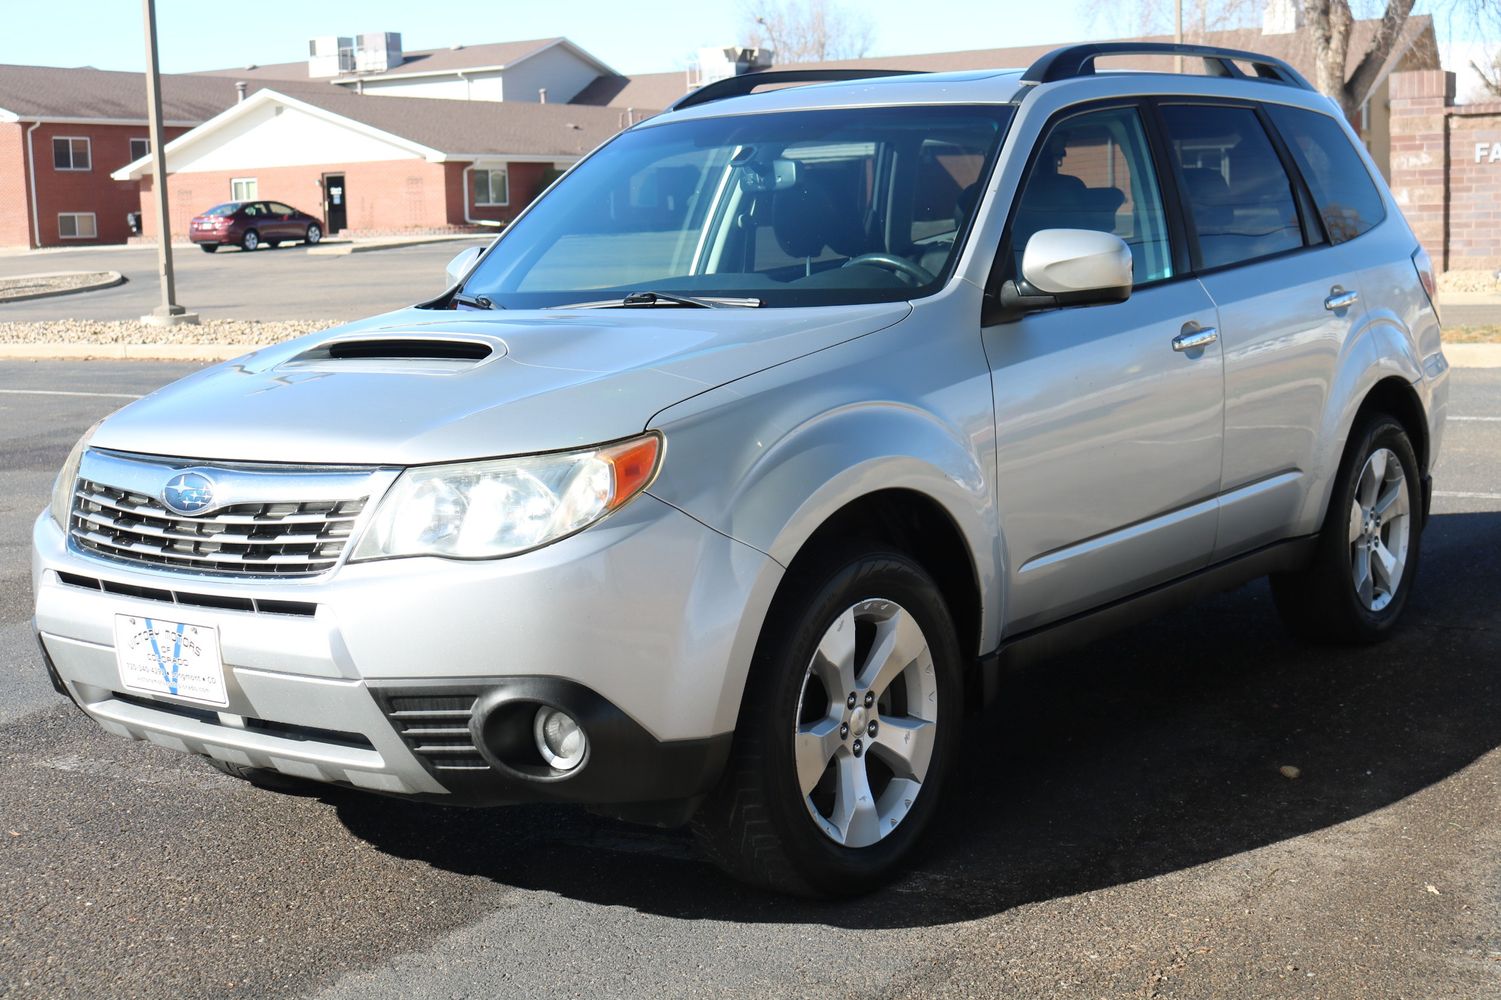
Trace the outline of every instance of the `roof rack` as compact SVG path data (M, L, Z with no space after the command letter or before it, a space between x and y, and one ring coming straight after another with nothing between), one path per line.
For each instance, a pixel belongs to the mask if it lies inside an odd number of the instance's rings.
M1045 83L1095 74L1095 61L1098 57L1124 55L1195 56L1203 59L1206 71L1209 75L1242 79L1260 79L1309 90L1314 89L1302 75L1285 61L1259 53L1204 45L1137 42L1106 42L1075 45L1057 49L1036 60L1023 75L1022 82ZM1251 78L1235 64L1239 61L1251 64L1256 76Z
M667 109L674 111L718 100L747 95L759 87L781 84L800 84L843 81L917 74L925 71L889 69L809 69L793 70L758 71L735 76L706 84L679 99Z

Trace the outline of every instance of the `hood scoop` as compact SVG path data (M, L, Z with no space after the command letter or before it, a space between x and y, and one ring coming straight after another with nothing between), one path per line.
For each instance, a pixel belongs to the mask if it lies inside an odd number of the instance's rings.
M315 345L276 366L280 369L335 371L388 372L407 374L457 374L506 355L506 345L499 339L476 335L438 335L409 334L374 336L364 335L333 339Z

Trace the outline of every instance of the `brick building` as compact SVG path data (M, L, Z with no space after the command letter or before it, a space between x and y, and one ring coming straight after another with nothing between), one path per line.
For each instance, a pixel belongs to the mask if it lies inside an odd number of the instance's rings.
M492 222L507 222L559 172L619 130L623 122L617 109L560 104L514 103L362 95L329 87L292 89L287 83L265 88L166 145L172 225L175 237L186 238L190 216L222 201L271 198L323 217L329 232L348 230L364 234L463 231ZM116 181L138 185L142 208L151 205L151 156L145 155L113 172ZM156 237L154 212L143 210L144 236Z
M1392 80L1392 189L1411 225L1440 270L1494 271L1501 267L1501 102L1455 104L1456 74L1434 70L1399 74Z
M0 66L0 246L42 246L124 242L129 234L126 215L140 209L137 183L112 179L111 172L144 154L147 136L145 86L142 74L42 67ZM235 102L234 81L163 79L164 126L168 137L179 135Z

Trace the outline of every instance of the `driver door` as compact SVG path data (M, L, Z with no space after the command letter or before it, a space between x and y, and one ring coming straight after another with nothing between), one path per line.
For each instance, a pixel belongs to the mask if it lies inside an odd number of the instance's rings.
M1180 272L1164 207L1164 196L1139 108L1130 104L1068 114L1049 125L1012 215L1002 268L1015 278L1027 238L1046 227L1110 231L1129 244L1133 256L1134 292L1122 303L1035 312L982 331L992 379L997 427L997 498L1008 566L1004 627L1010 635L1101 605L1207 566L1214 547L1221 471L1224 398L1223 367L1219 344L1184 352L1173 343L1180 334L1217 326L1216 308L1199 281Z

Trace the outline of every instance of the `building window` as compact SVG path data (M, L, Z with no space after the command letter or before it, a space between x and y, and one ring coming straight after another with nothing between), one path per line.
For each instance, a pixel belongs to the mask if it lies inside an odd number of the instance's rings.
M493 169L475 169L472 174L473 178L473 205L478 206L505 206L509 204L508 172L505 167Z
M87 171L91 169L91 141L85 137L54 137L53 142L54 169L61 171Z
M256 178L236 178L231 180L231 201L244 201L253 200L258 197L258 184Z
M97 238L96 218L95 213L60 213L58 217L58 227L60 239L92 239Z
M150 154L150 148L149 139L136 137L129 140L130 146L130 162L134 162Z

